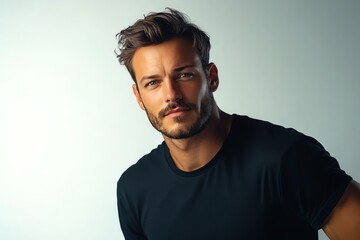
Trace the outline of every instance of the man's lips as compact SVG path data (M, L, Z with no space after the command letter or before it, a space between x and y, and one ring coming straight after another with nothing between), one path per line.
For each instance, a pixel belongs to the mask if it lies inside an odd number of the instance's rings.
M166 112L165 115L166 116L173 114L185 112L191 110L188 108L184 108L180 107L182 108L176 108Z
M168 104L168 106L161 110L158 115L160 117L158 118L163 118L167 116L172 114L175 115L180 115L185 112L196 108L196 105L194 104L186 103L181 100L177 100L176 102L172 102Z

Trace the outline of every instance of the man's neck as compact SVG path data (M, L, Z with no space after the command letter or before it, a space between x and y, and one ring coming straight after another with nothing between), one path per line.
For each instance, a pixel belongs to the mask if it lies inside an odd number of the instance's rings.
M181 170L189 172L200 168L208 163L216 154L222 146L230 130L232 120L232 116L218 109L216 109L209 120L209 122L201 132L189 138L181 139L171 139L164 136L164 139L170 151L170 153L175 164Z

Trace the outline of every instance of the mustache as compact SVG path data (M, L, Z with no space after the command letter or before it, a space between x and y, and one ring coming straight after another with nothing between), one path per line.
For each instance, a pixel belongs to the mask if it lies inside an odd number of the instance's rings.
M177 100L174 102L169 103L166 107L159 112L159 118L164 118L168 112L174 109L178 108L182 108L187 110L191 110L196 108L196 105L191 103L185 103L185 102L181 100Z

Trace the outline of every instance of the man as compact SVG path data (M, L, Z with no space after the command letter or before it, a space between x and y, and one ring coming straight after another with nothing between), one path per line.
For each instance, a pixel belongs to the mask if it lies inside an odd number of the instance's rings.
M188 22L181 13L172 8L163 12L150 14L118 34L120 52L118 56L120 63L125 65L134 81L133 90L140 108L145 111L151 124L162 134L165 141L124 172L119 180L117 192L119 216L122 230L126 239L168 240L181 239L317 239L317 231L322 227L331 239L360 239L360 186L339 168L336 160L329 155L317 141L294 130L236 114L230 115L220 110L212 96L219 84L218 71L215 63L209 63L210 42L208 36L196 26Z

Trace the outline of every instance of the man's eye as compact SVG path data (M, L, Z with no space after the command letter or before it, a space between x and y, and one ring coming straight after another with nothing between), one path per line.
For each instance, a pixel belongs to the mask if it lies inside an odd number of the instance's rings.
M150 86L148 87L156 85L158 83L155 81L151 81L147 83L146 83L145 87L147 87Z
M193 73L180 73L179 76L179 78L192 78L193 77Z

